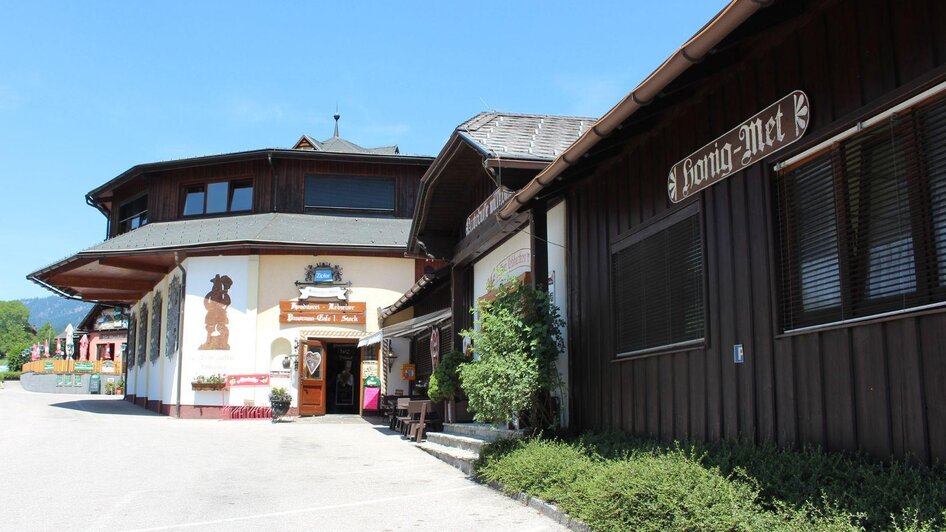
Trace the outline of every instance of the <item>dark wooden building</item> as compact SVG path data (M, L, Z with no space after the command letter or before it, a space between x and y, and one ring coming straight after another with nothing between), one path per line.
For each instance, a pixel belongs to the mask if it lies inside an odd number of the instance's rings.
M568 314L572 421L579 429L618 430L663 438L740 439L791 446L814 444L830 449L863 449L877 456L913 456L924 461L946 460L946 3L932 1L850 0L754 2L735 0L505 206L499 217L511 218L522 204L566 199L568 207ZM726 142L739 149L753 135L760 153L721 153Z

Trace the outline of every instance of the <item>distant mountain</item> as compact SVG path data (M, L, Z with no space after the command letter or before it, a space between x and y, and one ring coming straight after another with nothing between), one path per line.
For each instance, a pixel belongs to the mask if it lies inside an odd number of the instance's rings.
M63 331L67 324L71 323L76 327L92 307L93 303L87 303L54 296L25 299L20 300L28 307L30 313L29 322L38 328L48 321L58 333Z

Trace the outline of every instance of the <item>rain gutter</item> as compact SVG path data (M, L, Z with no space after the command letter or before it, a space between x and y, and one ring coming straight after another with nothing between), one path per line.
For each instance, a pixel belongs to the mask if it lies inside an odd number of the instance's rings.
M773 0L733 0L695 35L691 38L575 142L517 193L501 208L497 215L501 221L508 221L524 206L537 196L543 189L561 176L564 171L575 164L594 146L602 139L608 136L633 114L650 103L672 82L682 74L692 65L701 61L725 38L758 10L771 4Z

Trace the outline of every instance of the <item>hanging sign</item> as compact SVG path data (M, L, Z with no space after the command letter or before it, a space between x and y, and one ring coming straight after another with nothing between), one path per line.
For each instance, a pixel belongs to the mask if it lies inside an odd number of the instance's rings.
M804 92L796 90L771 105L674 165L671 169L668 178L668 195L672 202L676 203L775 153L800 139L806 131L810 120L810 107L808 98Z
M228 388L246 386L268 386L270 383L270 375L264 373L260 374L227 375L226 385Z
M406 380L411 381L415 380L416 370L415 364L403 364L401 368L401 375L402 379Z
M435 326L432 329L429 341L429 349L433 365L435 367L439 364L440 348L440 328Z

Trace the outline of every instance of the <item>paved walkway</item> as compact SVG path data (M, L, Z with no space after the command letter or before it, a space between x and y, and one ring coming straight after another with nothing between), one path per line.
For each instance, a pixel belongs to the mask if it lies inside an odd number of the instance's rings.
M0 530L345 530L561 530L557 524L534 511L465 478L459 471L420 451L385 429L366 422L273 424L265 420L216 421L178 420L153 414L118 399L100 396L71 396L31 393L10 382L0 392L0 491L3 497Z

